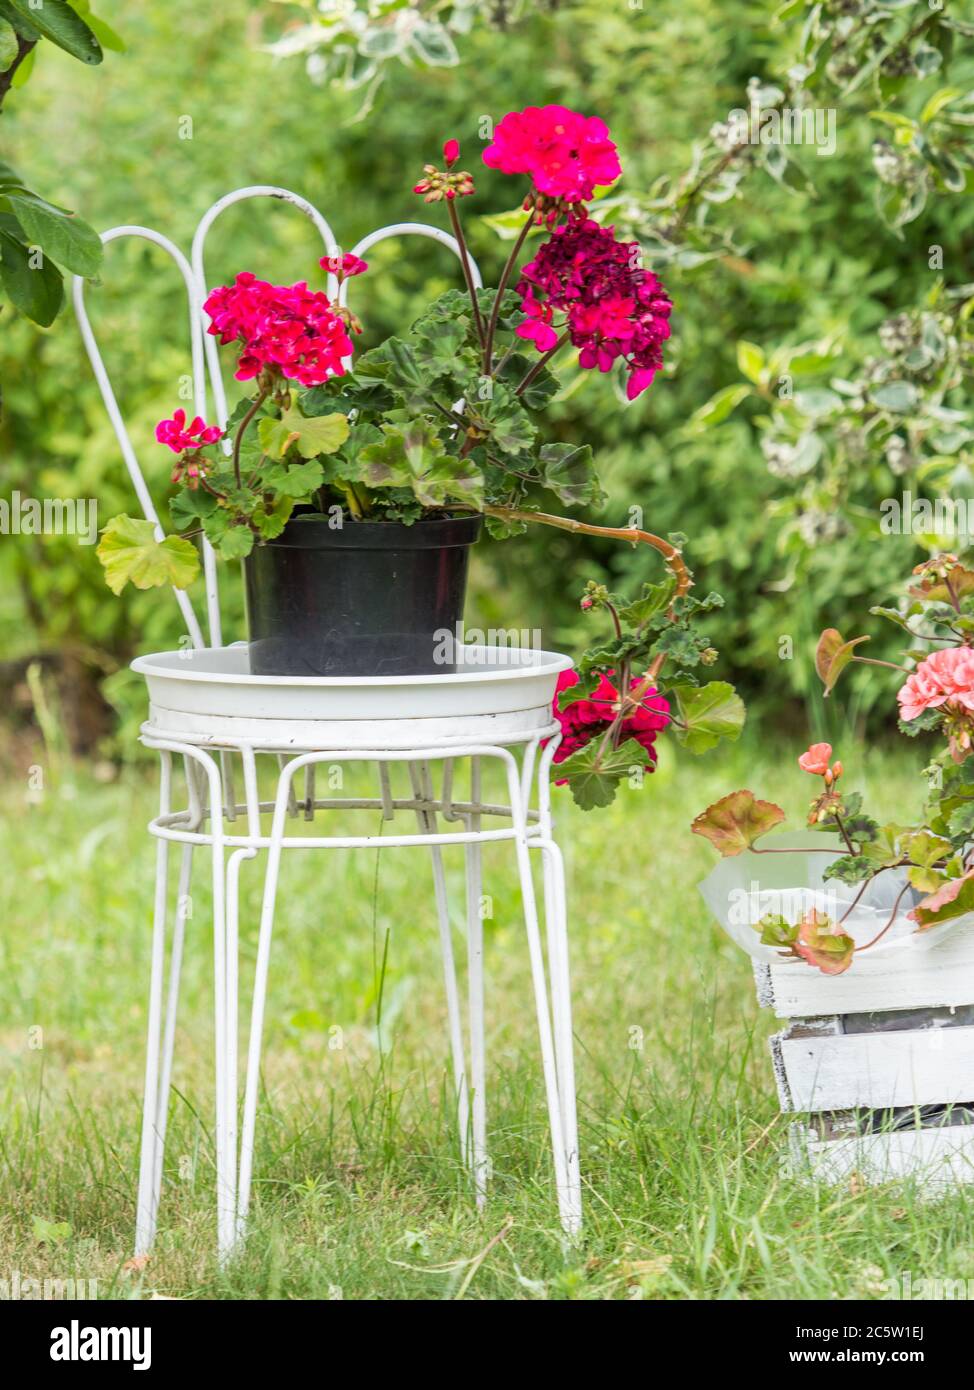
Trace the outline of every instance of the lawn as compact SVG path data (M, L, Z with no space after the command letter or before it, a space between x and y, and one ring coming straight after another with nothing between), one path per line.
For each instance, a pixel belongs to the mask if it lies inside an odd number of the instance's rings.
M100 1297L424 1299L872 1298L888 1276L974 1275L974 1218L965 1196L925 1202L903 1184L874 1193L801 1187L779 1173L784 1140L765 1042L775 1022L757 1011L748 963L708 918L694 886L713 863L710 848L687 831L691 816L723 791L745 784L786 804L794 824L811 789L788 749L751 743L699 762L665 751L658 774L603 813L580 814L557 792L558 833L568 856L585 1227L577 1245L564 1240L555 1213L543 1094L517 888L501 846L485 851L488 991L488 1118L494 1173L487 1209L475 1211L448 1121L447 1041L428 856L413 850L292 855L272 958L251 1234L243 1254L222 1271L214 1259L208 903L201 889L192 906L159 1238L145 1269L126 1273L133 1232L154 852L143 828L153 809L152 775L137 767L106 783L77 767L41 794L12 779L3 786L0 989L2 996L0 1268L24 1277L96 1278ZM919 785L902 746L893 760L881 750L865 763L843 747L849 783L863 779L880 812L919 805ZM252 971L262 872L244 865L242 978ZM447 849L461 951L462 852Z

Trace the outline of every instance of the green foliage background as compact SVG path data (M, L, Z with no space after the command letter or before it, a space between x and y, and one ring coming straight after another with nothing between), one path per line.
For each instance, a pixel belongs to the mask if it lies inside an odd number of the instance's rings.
M15 165L26 151L33 183L101 229L122 222L159 227L186 249L201 211L232 186L264 182L288 185L320 206L345 246L381 222L438 216L412 195L410 186L446 136L458 136L480 195L465 204L472 246L488 279L503 260L504 246L475 216L513 206L513 183L481 166L482 120L531 103L557 101L605 117L621 149L626 193L644 193L658 177L686 170L694 142L744 100L749 77L775 78L796 59L796 28L758 0L662 0L641 9L589 0L526 14L507 31L476 24L460 43L462 67L422 69L391 62L371 111L359 120L363 93L311 82L300 60L275 60L260 47L282 31L284 7L245 0L203 6L184 0L103 1L98 10L128 43L94 74L52 48L3 114L0 155ZM838 152L828 159L797 149L816 186L796 193L758 172L715 215L734 235L735 253L663 272L676 306L668 371L635 405L623 407L608 382L591 375L557 409L558 436L595 445L609 502L596 521L625 526L636 504L648 529L689 535L688 557L703 587L723 590L728 606L710 625L721 674L779 721L826 729L810 656L821 626L863 631L861 615L922 555L911 538L879 537L878 501L910 484L890 472L881 454L863 459L861 513L844 535L809 548L786 528L795 488L769 473L758 441L764 402L752 398L719 427L693 435L686 422L717 390L740 381L736 345L743 338L774 349L832 337L842 375L876 349L875 330L892 313L919 304L938 279L969 280L974 209L968 196L935 195L898 236L876 216L871 92L864 91L837 110ZM102 522L133 505L124 469L69 310L46 332L5 310L0 323L2 493L98 497ZM175 606L160 592L110 598L93 552L68 538L21 538L0 544L0 644L8 657L65 647L107 678L106 691L128 719L141 708L141 695L123 671L133 650L174 645L181 631ZM107 251L103 286L88 291L92 315L158 499L166 494L168 462L151 438L154 421L173 410L188 364L184 301L177 274L160 252L134 243ZM586 578L605 578L615 587L655 576L653 556L539 531L478 554L468 623L541 629L550 645L578 644L592 634L576 603ZM318 248L310 223L282 205L249 203L224 215L210 240L209 279L216 284L245 267L274 279L316 281ZM414 317L426 298L456 282L455 269L431 243L383 245L354 289L368 344ZM969 48L903 98L911 109L947 80L967 90L974 68ZM239 583L227 575L227 633L243 633ZM858 688L863 712L885 687L869 676ZM929 268L933 245L942 247L943 271Z

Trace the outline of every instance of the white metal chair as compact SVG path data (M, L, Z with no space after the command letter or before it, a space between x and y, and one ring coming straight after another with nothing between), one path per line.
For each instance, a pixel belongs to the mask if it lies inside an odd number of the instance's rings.
M559 736L550 703L557 675L572 663L555 653L470 647L460 652L457 674L385 679L252 677L244 644L223 645L215 555L202 540L209 647L188 594L174 590L190 638L187 648L134 662L149 684L150 710L141 741L161 754L160 812L148 827L158 842L135 1254L149 1252L157 1226L188 896L195 849L209 848L212 874L218 1251L227 1258L244 1233L250 1197L262 1033L279 868L283 850L423 845L430 853L445 984L460 1143L479 1205L484 1202L487 1178L481 846L488 841L509 841L515 848L538 1023L560 1219L569 1234L580 1230L581 1214L564 869L552 832L548 774ZM314 222L329 256L339 249L328 224L312 203L280 187L256 186L235 191L215 203L198 224L189 261L169 239L148 228L121 225L103 234L103 242L139 236L164 249L175 262L187 287L195 412L208 419L208 380L218 423L226 426L227 404L215 337L206 334L204 249L207 234L221 212L244 199L269 196L297 207ZM238 909L240 864L267 851L238 1157ZM144 516L163 532L89 321L81 278L72 287L82 336ZM442 850L451 843L465 845L470 1065L466 1060ZM287 818L366 808L379 809L387 822L404 812L416 818L417 833L374 836L287 834ZM318 764L375 763L379 783L376 797L317 797L314 784ZM360 256L386 237L428 236L459 255L455 238L424 223L400 223L373 232L351 249ZM169 984L165 991L170 844L182 845L175 917L169 950ZM506 803L483 801L481 767L489 759L500 765L507 783ZM533 848L543 859L547 972L529 859ZM186 806L173 810L173 758L185 769ZM274 796L261 800L258 770L274 762ZM395 796L390 772L402 763L409 778L408 796ZM454 795L455 769L469 760L469 795ZM439 791L434 786L433 765L442 768ZM304 778L300 801L294 785L299 774ZM537 779L537 809L530 808Z

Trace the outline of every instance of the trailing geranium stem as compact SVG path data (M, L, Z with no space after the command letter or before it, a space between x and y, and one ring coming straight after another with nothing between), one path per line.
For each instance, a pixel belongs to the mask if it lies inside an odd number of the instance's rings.
M532 208L517 237L503 269L496 292L488 325L484 350L484 375L492 375L493 344L503 295L523 244L535 220L535 212Z
M900 903L904 895L910 886L909 880L906 881L898 894L893 906L889 919L877 935L861 947L856 948L856 954L860 953L876 945L891 928L897 917Z
M571 532L627 541L633 544L642 543L650 545L662 554L676 578L674 597L681 597L689 591L693 582L679 549L659 536L636 528L616 528L601 526L547 513L495 506L488 504L482 508L484 513L503 520L542 524Z
M268 394L268 388L261 389L241 421L234 439L232 455L233 466L237 487L241 487L240 453L243 437L249 425L264 402Z
M486 349L487 334L477 297L476 287L473 280L468 251L457 208L453 199L447 199L447 208L451 224L458 247L462 270L472 306L476 331L481 347Z

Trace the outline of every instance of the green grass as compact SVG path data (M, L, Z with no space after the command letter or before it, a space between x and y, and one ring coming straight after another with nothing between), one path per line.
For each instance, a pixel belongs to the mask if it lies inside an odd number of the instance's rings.
M0 900L0 1276L96 1278L101 1296L208 1298L814 1298L874 1296L883 1277L974 1275L973 1207L962 1194L925 1202L906 1184L873 1191L819 1190L783 1179L778 1166L785 1142L765 1044L775 1021L757 1010L748 963L708 917L694 887L713 862L709 847L688 833L688 822L709 800L740 784L783 801L794 824L812 787L794 766L794 749L736 750L701 761L665 756L657 776L601 814L579 814L557 793L559 829L569 868L585 1230L577 1246L566 1243L557 1225L533 1012L516 888L503 847L486 850L488 1005L488 1117L494 1176L486 1211L475 1212L448 1117L447 1044L428 856L404 849L364 852L293 855L285 873L272 962L251 1233L243 1254L223 1272L214 1257L208 898L201 888L192 906L159 1238L143 1272L124 1273L133 1231L154 850L143 829L153 809L153 780L139 769L106 786L77 769L33 802L18 779L5 783ZM903 748L866 765L868 797L881 813L919 804L920 787ZM251 978L262 867L243 866L242 979ZM462 851L447 851L461 954ZM385 933L390 933L382 1000L382 1049L375 1034ZM864 769L842 748L850 786Z

